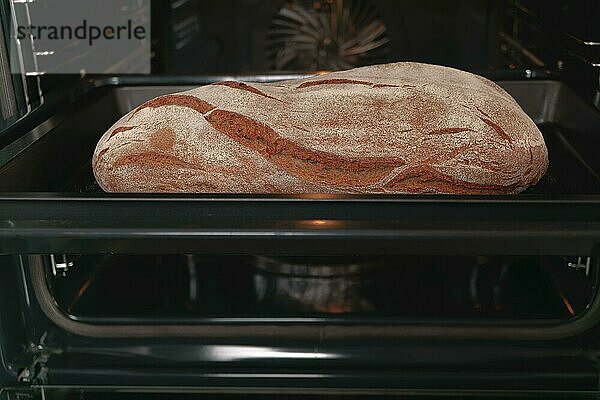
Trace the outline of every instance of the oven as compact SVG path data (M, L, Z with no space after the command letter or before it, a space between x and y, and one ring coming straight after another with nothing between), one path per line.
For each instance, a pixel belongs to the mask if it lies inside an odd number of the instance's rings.
M0 146L0 399L180 398L310 398L485 397L596 398L600 392L600 163L596 154L600 144L600 53L597 2L482 1L264 1L236 0L224 2L192 1L154 1L150 6L152 30L151 74L18 74L0 61L0 90L3 94ZM154 97L226 79L266 82L309 76L316 71L400 60L412 60L457 66L490 78L512 95L543 132L551 164L540 183L517 195L325 195L107 194L99 188L92 173L91 156L99 137L123 114ZM343 19L345 14L385 28L365 42L364 53L342 57L329 46L308 49L281 38L281 20L291 29L305 29L314 14ZM26 3L1 1L3 22ZM0 42L10 43L10 32L0 29ZM222 25L224 17L237 22L229 29Z

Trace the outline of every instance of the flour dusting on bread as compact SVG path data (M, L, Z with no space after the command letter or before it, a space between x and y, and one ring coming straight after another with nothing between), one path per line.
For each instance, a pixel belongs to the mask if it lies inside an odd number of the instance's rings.
M548 165L547 150L541 133L512 97L496 84L479 76L447 67L415 63L394 63L359 68L304 79L273 83L221 82L150 100L123 117L100 139L93 157L94 173L102 189L112 192L305 193L450 193L475 194L517 193L536 183L544 174Z

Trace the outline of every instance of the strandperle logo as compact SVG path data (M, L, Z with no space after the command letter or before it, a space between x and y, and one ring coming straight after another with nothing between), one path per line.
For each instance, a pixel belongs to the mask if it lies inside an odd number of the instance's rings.
M16 72L30 75L67 74L76 74L82 76L88 74L113 74L149 73L151 69L151 0L24 0L13 2L11 21L8 31L11 44L9 50L11 70Z
M71 40L75 39L86 40L88 45L92 46L95 41L102 38L109 40L115 39L118 40L141 40L146 38L146 28L143 26L135 26L130 18L125 25L113 26L105 26L101 27L89 24L85 18L80 25L74 27L65 25L59 26L34 25L22 26L17 26L17 38L21 40L30 37L35 40L39 39L56 40Z

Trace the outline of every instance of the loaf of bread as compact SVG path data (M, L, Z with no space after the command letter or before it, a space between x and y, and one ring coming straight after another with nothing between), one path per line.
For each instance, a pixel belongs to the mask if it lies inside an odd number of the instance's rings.
M93 170L100 187L110 192L299 193L429 193L492 194L517 193L536 183L544 175L548 162L547 151L541 132L512 97L491 81L473 74L442 66L403 62L365 67L303 79L265 84L223 81L184 92L162 96L144 103L120 119L100 139L92 159Z

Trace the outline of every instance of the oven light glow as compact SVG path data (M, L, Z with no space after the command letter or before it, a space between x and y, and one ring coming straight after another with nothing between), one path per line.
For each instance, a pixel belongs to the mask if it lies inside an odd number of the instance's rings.
M338 220L328 219L306 219L308 220L303 220L299 222L300 226L311 228L338 228L342 226L343 222Z

